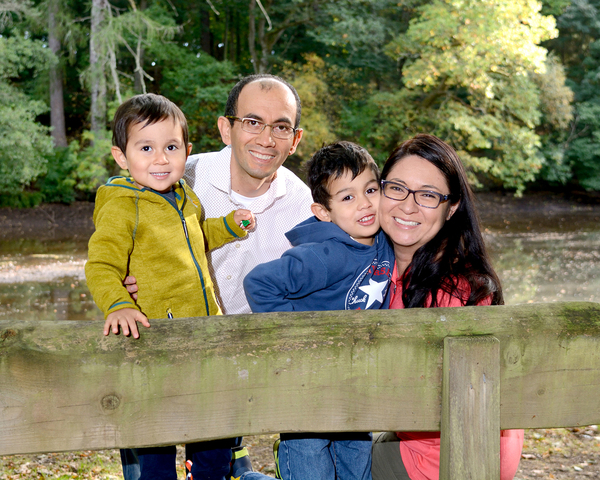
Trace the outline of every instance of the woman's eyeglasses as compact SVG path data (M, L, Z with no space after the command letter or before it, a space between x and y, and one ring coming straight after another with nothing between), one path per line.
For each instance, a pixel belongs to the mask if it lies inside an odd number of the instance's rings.
M381 184L383 195L393 200L402 201L408 198L409 194L413 194L414 199L417 205L426 208L435 209L443 202L449 201L452 195L443 195L437 192L425 190L411 190L401 184L389 181L383 180L382 179Z

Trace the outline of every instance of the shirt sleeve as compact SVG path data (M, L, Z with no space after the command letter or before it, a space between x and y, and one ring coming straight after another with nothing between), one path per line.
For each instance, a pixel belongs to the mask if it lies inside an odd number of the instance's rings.
M243 284L247 300L253 312L294 311L292 299L300 298L327 287L329 283L329 270L319 257L308 249L296 247L288 251L279 259L258 265L246 275Z
M233 211L225 217L215 218L209 218L201 222L201 227L205 235L207 246L207 250L213 250L233 240L244 237L249 233L234 222L234 215L235 211Z

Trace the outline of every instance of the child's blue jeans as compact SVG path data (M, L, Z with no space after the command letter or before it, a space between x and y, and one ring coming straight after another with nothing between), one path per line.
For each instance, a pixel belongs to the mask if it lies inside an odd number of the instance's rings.
M121 449L121 456L124 480L177 480L176 465L176 447L172 446L162 447L141 448L133 449ZM232 455L231 448L241 444L241 437L235 438L195 443L186 445L186 458L192 459L192 475L195 480L226 480L229 475Z
M301 434L282 434L278 452L280 472L283 480L371 480L371 455L372 437L371 433L347 433L319 434L303 433Z

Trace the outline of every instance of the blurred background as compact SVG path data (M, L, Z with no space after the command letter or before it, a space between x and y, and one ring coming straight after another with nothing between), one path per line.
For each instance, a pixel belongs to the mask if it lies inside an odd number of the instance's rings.
M195 153L221 148L215 119L223 112L228 91L242 75L266 72L282 76L296 86L303 103L304 140L287 164L296 170L323 142L344 139L361 143L381 164L395 145L418 132L430 132L448 141L458 150L478 189L515 194L542 189L595 196L600 187L600 0L336 0L0 0L0 206L25 207L43 203L93 200L96 188L119 170L110 156L110 120L118 104L136 93L161 93L180 105L189 121Z

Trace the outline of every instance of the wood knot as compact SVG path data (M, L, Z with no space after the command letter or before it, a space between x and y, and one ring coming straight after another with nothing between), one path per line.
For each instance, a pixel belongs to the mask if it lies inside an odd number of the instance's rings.
M516 345L513 344L508 347L505 354L505 360L508 365L514 365L518 364L521 360L522 356L520 348Z
M102 409L110 411L118 408L120 404L120 400L119 397L113 394L109 394L102 398L101 403Z
M0 337L2 340L6 340L8 338L12 337L17 336L17 332L16 331L11 329L6 329L8 330L3 331Z

